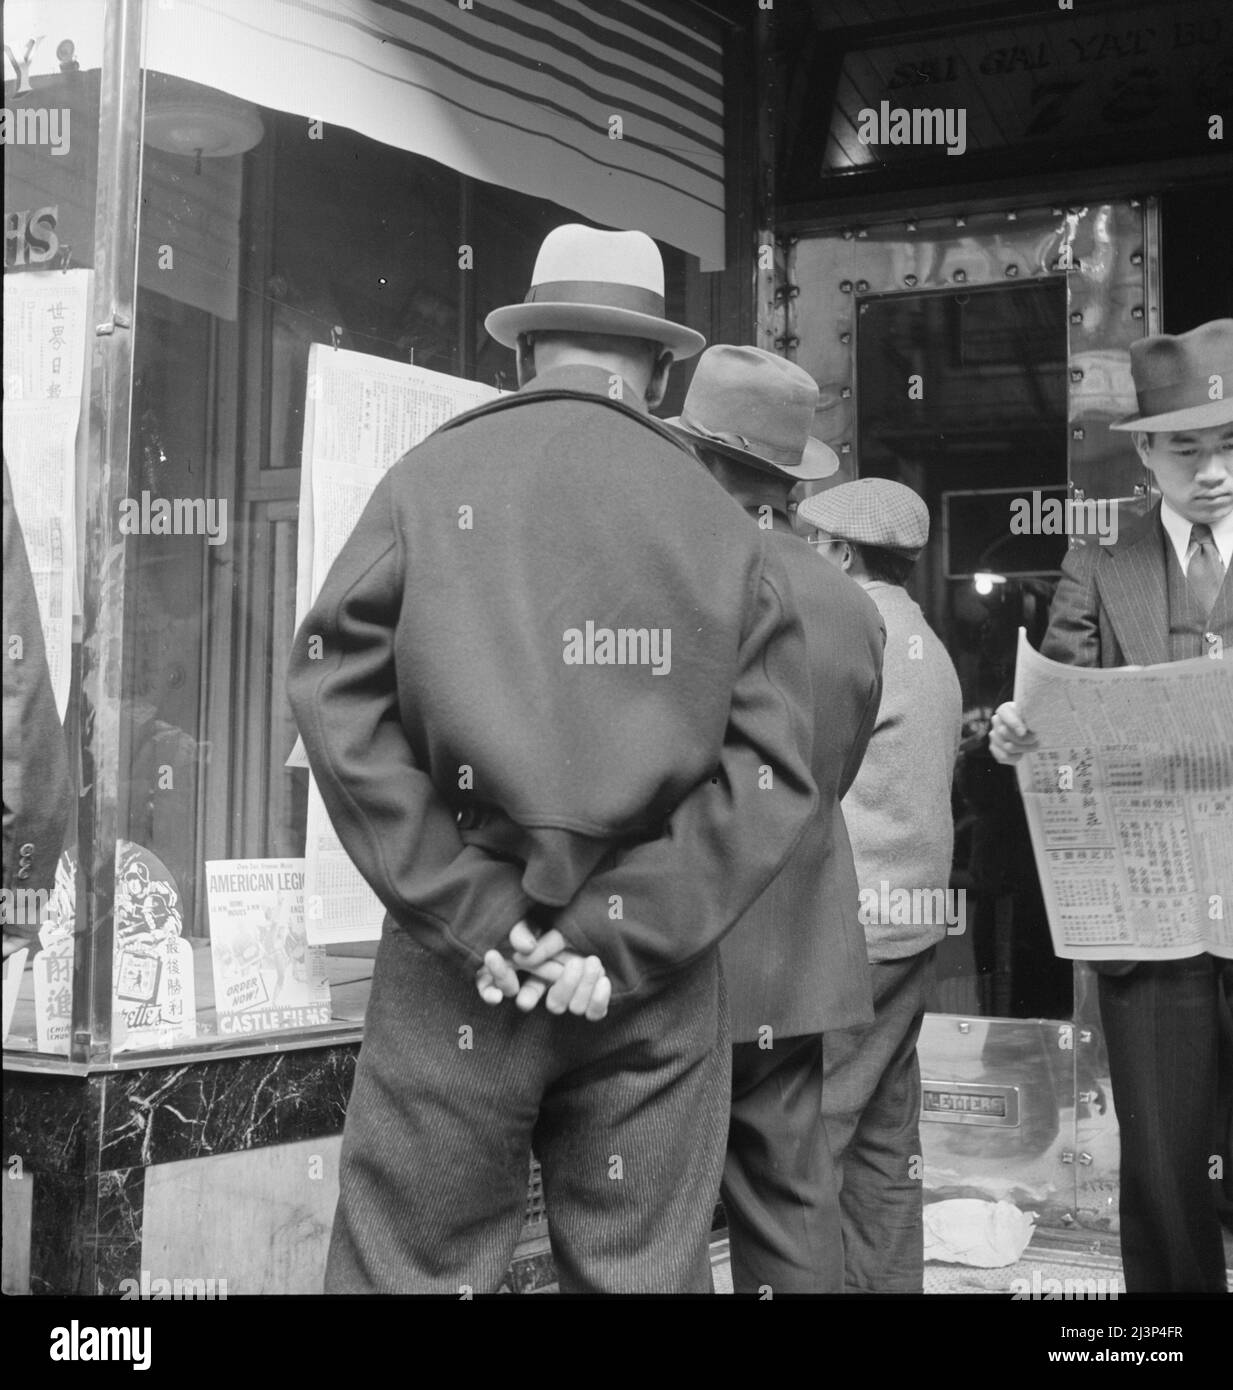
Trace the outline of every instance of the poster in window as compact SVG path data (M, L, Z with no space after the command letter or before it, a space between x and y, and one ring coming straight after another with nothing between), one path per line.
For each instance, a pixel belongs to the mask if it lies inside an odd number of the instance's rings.
M137 843L122 840L117 843L112 1023L113 1052L170 1047L197 1037L197 1026L192 946L183 936L181 896L172 874L157 856Z
M78 604L76 493L78 435L84 438L82 402L86 379L87 323L91 272L79 269L6 275L4 288L3 413L4 450L34 581L52 686L61 720L65 717L70 687L74 612Z
M331 1016L330 988L325 949L308 944L304 910L304 859L255 859L206 861L212 963L219 1036L232 1037L284 1031L330 1023Z

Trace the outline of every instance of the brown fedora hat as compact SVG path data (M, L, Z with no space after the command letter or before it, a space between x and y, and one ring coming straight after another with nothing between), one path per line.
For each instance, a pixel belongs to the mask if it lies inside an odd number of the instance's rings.
M1207 428L1233 422L1233 318L1213 320L1179 336L1163 334L1138 340L1130 346L1131 371L1137 395L1138 411L1111 424L1113 430L1153 432Z
M828 446L810 434L818 398L818 386L803 369L772 353L751 346L715 345L700 358L679 417L664 422L681 436L754 468L797 481L815 480L831 476L839 467L839 458Z

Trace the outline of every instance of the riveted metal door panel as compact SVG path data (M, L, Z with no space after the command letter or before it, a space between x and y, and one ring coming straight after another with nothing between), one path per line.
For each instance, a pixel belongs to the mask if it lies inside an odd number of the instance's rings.
M918 1046L922 1085L921 1138L926 1202L960 1197L1009 1202L1036 1214L1039 1225L1070 1224L1074 1219L1076 1196L1076 1028L1070 1023L966 1017L927 1013Z

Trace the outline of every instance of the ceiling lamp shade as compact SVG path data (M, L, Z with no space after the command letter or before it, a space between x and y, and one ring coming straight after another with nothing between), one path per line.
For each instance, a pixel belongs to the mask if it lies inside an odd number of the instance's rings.
M257 145L263 137L264 127L258 108L247 102L201 84L150 71L147 76L144 130L146 143L161 151L182 156L216 158L241 154Z

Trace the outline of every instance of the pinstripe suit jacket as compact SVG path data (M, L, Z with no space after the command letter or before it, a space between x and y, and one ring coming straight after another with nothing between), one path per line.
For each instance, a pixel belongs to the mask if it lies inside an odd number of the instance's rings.
M1089 667L1160 664L1170 661L1166 547L1169 543L1160 520L1159 503L1141 521L1124 531L1116 545L1107 547L1092 543L1069 550L1063 562L1063 573L1053 600L1049 628L1041 647L1042 654L1055 661ZM1226 648L1233 646L1233 584L1227 577L1208 621L1208 630L1221 636Z

